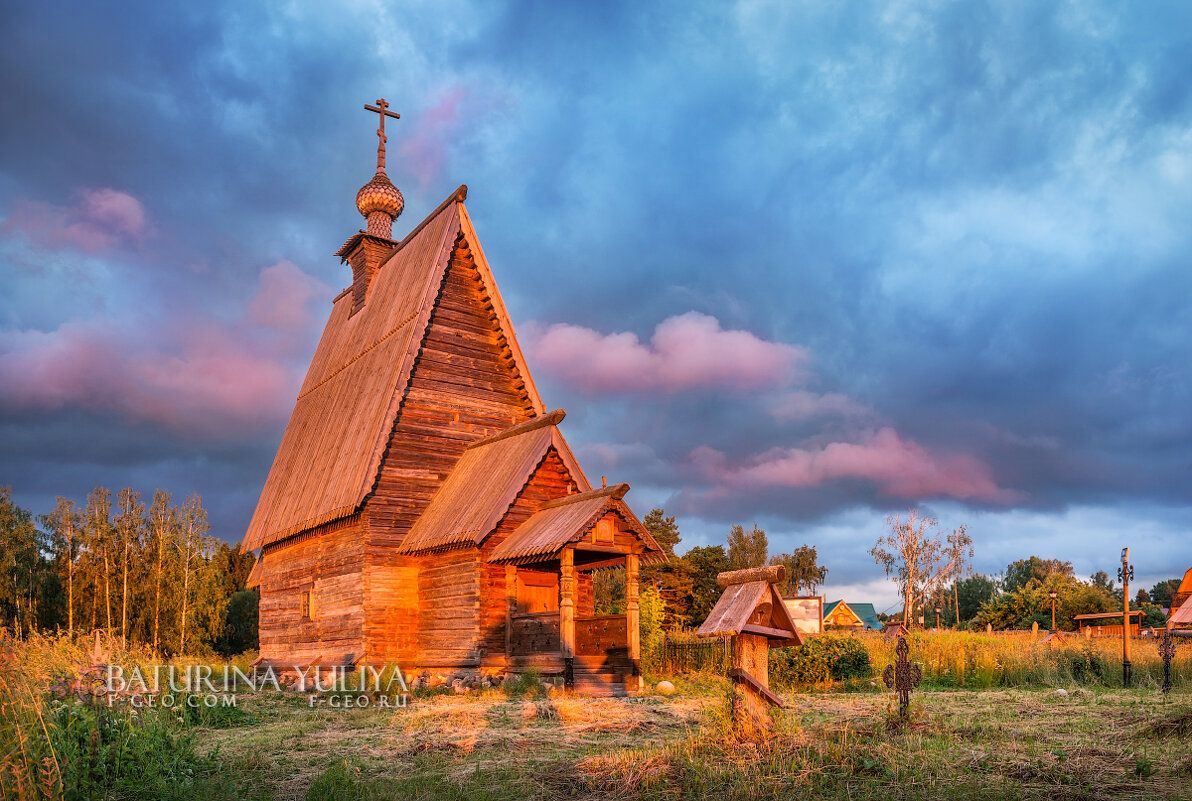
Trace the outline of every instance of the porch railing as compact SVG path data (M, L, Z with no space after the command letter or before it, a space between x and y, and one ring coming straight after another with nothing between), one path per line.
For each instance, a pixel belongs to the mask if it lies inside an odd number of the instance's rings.
M628 646L628 635L626 614L575 618L575 655L580 656L606 656L618 652L627 658Z
M521 613L512 615L510 619L511 628L510 649L510 656L526 656L540 654L559 654L561 648L559 611L536 613Z

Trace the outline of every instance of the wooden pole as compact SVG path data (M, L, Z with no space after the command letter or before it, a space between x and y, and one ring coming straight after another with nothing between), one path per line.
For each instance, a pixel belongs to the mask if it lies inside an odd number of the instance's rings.
M1124 615L1123 622L1123 675L1124 687L1131 688L1130 634L1130 610L1129 587L1130 570L1129 561L1129 547L1122 550L1122 565L1121 576L1123 583Z
M730 674L736 679L732 683L732 714L734 727L739 738L747 739L772 730L772 723L768 713L768 703L755 683L768 691L768 664L769 642L765 636L750 634L739 634L731 638ZM753 681L742 681L742 677L750 677Z

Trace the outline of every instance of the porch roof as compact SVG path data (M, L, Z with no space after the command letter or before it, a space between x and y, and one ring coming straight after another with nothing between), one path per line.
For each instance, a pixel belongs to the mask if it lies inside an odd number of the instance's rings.
M582 539L602 517L611 511L621 518L644 546L643 561L665 561L665 553L622 499L629 488L626 483L567 496L545 503L504 541L495 548L489 562L508 562L533 557L550 558L569 544Z
M583 489L588 489L587 481L556 426L565 416L561 409L518 425L470 445L420 517L416 521L402 543L400 553L412 554L467 544L479 545L496 527L538 466L552 448L558 453L572 478Z

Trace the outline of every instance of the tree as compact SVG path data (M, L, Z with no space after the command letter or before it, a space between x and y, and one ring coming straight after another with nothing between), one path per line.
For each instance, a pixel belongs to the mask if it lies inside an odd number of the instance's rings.
M248 578L257 559L251 549L243 549L241 542L231 547L225 543L220 543L217 550L222 556L226 569L224 576L224 591L229 596L246 589Z
M56 496L57 506L53 512L42 517L42 525L49 529L52 537L51 548L55 556L55 561L59 574L65 573L67 588L66 611L68 634L73 640L74 632L74 579L78 546L82 524L81 514L75 502L62 496Z
M1173 578L1166 581L1159 582L1152 587L1148 594L1152 603L1160 607L1171 608L1175 592L1178 590L1181 580L1177 578Z
M646 528L668 557L667 562L660 564L645 564L641 566L640 578L642 585L656 587L665 604L664 620L668 626L683 626L689 619L688 609L691 586L691 566L686 560L675 555L675 546L682 540L675 516L667 516L662 508L655 508L642 520Z
M1078 614L1121 611L1121 605L1102 587L1098 587L1061 572L1054 572L1042 579L1032 579L1012 592L1000 594L984 604L975 618L979 626L991 625L994 629L1029 629L1032 622L1039 622L1041 627L1050 625L1050 599L1047 592L1054 588L1057 592L1056 614L1057 626L1061 631L1075 629L1074 616Z
M1012 593L1024 586L1032 579L1044 582L1050 576L1054 574L1063 576L1074 577L1074 571L1072 563L1056 559L1045 559L1032 555L1028 559L1014 561L1007 566L1001 589L1007 593Z
M945 557L951 565L951 577L953 585L953 603L956 621L956 625L959 626L960 617L959 590L958 586L960 579L970 572L969 561L974 554L972 539L967 534L967 529L965 525L961 525L946 537Z
M0 608L3 619L11 621L13 634L19 638L36 628L37 608L37 593L44 561L44 539L34 524L32 514L12 501L10 487L0 487L0 565L3 571L3 578L0 582Z
M767 564L768 550L768 541L765 531L759 528L755 522L752 531L746 532L741 524L735 525L731 528L728 538L728 559L730 566L729 570L738 570L763 566Z
M996 584L993 579L980 574L976 574L959 581L956 586L956 594L958 601L958 621L971 621L980 610L981 606L992 599L996 593Z
M917 508L908 511L905 522L896 514L886 519L892 533L880 538L869 552L877 564L884 568L887 576L894 575L904 597L903 624L909 628L916 622L915 610L922 599L954 573L955 566L937 529L938 521L933 517L921 514Z
M721 592L716 580L719 573L730 570L730 564L723 545L694 547L685 554L684 558L691 566L692 589L690 595L689 613L693 625L698 625L704 621L720 596Z
M159 648L163 581L167 562L168 550L173 548L176 535L178 514L170 493L162 490L155 490L149 516L148 532L149 538L149 545L154 555L154 608L152 630L152 645L155 650Z
M623 566L596 570L593 575L593 589L595 613L599 615L606 615L623 614L626 610L627 599L626 594L627 573Z
M259 596L256 591L244 589L231 594L226 607L224 627L216 644L216 651L225 656L232 656L259 648L258 622L259 616Z
M205 560L210 546L206 533L209 529L206 513L199 494L192 494L185 503L179 516L179 537L176 544L182 563L182 602L180 621L180 638L179 653L185 654L191 583L196 567L196 560Z
M140 494L131 488L124 488L118 495L118 513L115 523L116 540L121 569L121 640L127 643L128 631L129 571L134 556L139 556L144 525L144 506L140 499Z
M1121 597L1122 593L1120 589L1115 588L1115 583L1104 570L1099 570L1090 575L1090 583L1095 587L1102 590L1111 596Z
M826 567L818 565L816 546L802 545L793 553L782 553L770 558L769 563L773 565L782 564L786 569L786 578L779 588L783 595L814 595L818 586L825 581L828 571Z
M111 597L111 556L110 549L112 544L111 493L106 488L96 487L88 496L86 509L84 514L87 551L89 555L90 575L93 583L92 628L98 628L99 622L96 613L100 586L102 586L105 611L106 629L110 636L112 632Z

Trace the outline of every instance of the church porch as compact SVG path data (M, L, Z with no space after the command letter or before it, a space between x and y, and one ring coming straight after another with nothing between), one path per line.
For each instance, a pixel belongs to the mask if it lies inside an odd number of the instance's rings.
M507 668L511 673L534 669L546 675L562 675L566 685L586 694L621 695L641 690L638 593L641 555L632 548L607 546L594 549L582 544L571 544L550 559L525 558L507 566L507 593L506 642ZM593 574L598 570L624 566L626 574L626 611L622 614L596 615L592 596Z

